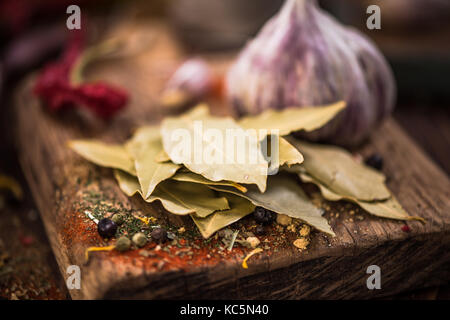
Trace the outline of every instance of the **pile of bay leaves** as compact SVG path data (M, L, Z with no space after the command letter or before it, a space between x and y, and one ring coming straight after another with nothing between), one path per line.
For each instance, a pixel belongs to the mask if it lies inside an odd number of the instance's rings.
M147 202L159 201L170 214L190 215L204 238L208 238L218 230L235 222L253 212L257 206L298 219L321 231L334 236L333 231L324 217L322 210L314 206L297 181L298 176L304 182L312 183L318 186L324 198L332 201L345 200L355 203L368 212L377 216L401 220L418 219L407 214L386 187L384 175L356 161L349 152L337 147L308 143L291 137L290 133L302 130L312 131L324 125L336 116L346 106L343 101L323 107L294 108L278 111L270 110L258 115L235 120L229 117L217 117L210 114L207 105L199 105L181 116L165 118L159 126L145 126L137 129L131 139L122 145L113 145L94 140L75 140L70 142L71 148L84 158L98 165L114 169L114 175L121 189L129 196L138 194ZM250 140L257 129L267 133L265 138L258 137L255 148L267 147L269 139L278 139L278 156L272 155L257 163L228 161L223 164L191 161L199 150L212 150L226 156L232 153L234 147L202 136L194 143L185 145L191 152L178 152L172 138L180 128L196 137L195 125L200 122L203 129L213 129L224 134L229 130L242 129L243 140ZM261 152L247 147L248 152Z

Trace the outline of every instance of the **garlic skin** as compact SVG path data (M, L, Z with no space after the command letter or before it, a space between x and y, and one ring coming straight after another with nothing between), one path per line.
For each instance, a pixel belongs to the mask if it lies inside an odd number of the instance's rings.
M362 142L391 112L394 106L396 91L393 75L385 59L372 42L356 30L343 26L327 13L319 9L315 0L286 0L279 13L269 20L256 37L246 45L237 60L228 72L226 81L227 95L238 115L256 114L270 108L277 109L296 107L324 105L344 99L348 106L327 125L315 131L302 135L313 141L325 141L346 146L354 146Z
M179 95L185 97L182 99L191 100L199 100L206 96L211 90L213 86L214 75L211 69L207 63L201 59L197 58L192 58L183 63L175 72L166 84L164 95Z

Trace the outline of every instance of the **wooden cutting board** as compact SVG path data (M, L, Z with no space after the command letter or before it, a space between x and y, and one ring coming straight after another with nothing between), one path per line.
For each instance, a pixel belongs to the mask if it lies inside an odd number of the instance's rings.
M242 259L251 250L238 246L229 253L215 236L208 243L192 231L196 228L188 218L171 215L157 205L152 206L137 198L128 198L117 187L110 170L97 167L80 158L67 147L67 141L76 138L95 138L110 142L123 142L138 125L157 122L167 113L157 102L165 82L185 56L164 24L155 23L144 27L155 34L154 44L147 52L126 61L111 61L103 63L90 72L90 79L104 79L127 88L132 96L130 106L110 123L103 124L85 114L50 115L32 94L33 77L28 78L16 93L15 106L18 148L21 164L44 222L50 241L64 279L70 275L66 273L68 265L79 265L81 270L81 289L69 290L74 299L108 298L222 298L242 299L353 298L371 298L389 295L409 289L447 283L450 277L450 180L391 119L375 132L370 142L357 151L363 156L378 151L385 159L384 173L388 176L388 186L410 214L424 217L428 223L407 222L410 232L403 231L404 222L373 217L346 203L329 204L325 214L337 236L333 238L318 232L312 233L310 247L305 251L298 250L291 243L297 238L296 234L273 225L266 236L260 237L264 251L250 259L248 270L241 267ZM95 224L85 216L84 210L98 210L110 205L133 214L144 214L156 217L160 224L177 228L185 225L186 232L178 235L178 245L165 244L158 250L155 243L149 243L145 248L124 253L112 252L92 253L89 263L85 263L85 249L90 246L107 245L97 234ZM367 269L371 264L381 267L381 290L369 290L366 285ZM231 59L224 55L207 56L216 70L224 70ZM229 114L230 110L216 101L210 101L215 114ZM251 230L255 223L250 217L232 227ZM307 186L310 193L316 192L312 186Z

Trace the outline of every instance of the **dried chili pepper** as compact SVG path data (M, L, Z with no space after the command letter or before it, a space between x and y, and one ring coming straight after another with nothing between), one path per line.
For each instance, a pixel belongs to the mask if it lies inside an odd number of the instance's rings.
M128 95L126 91L102 82L90 83L84 83L77 85L71 83L70 76L72 69L82 54L84 46L84 35L79 31L72 33L68 43L59 61L51 63L44 67L36 82L34 89L34 93L39 97L45 101L47 106L51 111L55 111L78 107L86 107L98 116L104 119L109 119L126 105L128 99Z
M79 95L82 103L99 116L104 119L110 118L125 106L128 99L128 95L126 91L120 88L112 86L108 84L100 82L95 83L82 84L76 91Z

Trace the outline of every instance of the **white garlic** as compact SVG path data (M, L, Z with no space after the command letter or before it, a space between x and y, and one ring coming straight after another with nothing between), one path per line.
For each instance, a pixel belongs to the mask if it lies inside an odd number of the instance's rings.
M315 0L287 0L279 13L266 23L255 39L248 43L228 73L226 82L228 97L238 115L259 113L269 108L278 109L297 107L323 105L342 100L347 101L347 108L326 126L313 132L304 135L311 140L322 140L343 145L355 145L363 141L391 112L394 106L396 89L392 73L385 59L372 42L356 30L344 26L319 8Z

